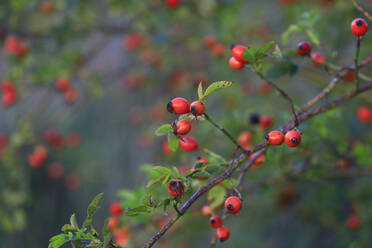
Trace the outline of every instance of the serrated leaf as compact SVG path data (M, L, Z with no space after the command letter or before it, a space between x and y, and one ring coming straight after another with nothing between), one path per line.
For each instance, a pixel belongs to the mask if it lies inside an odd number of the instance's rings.
M320 41L318 36L315 32L311 30L307 30L306 32L310 39L312 43L313 43L318 46L320 43Z
M177 136L172 133L169 133L168 136L168 144L169 148L174 152L177 151L177 150L179 146L179 141Z
M163 183L163 185L167 184L171 177L171 174L168 174L164 179L162 183Z
M172 174L174 178L176 178L180 177L180 175L179 171L177 167L173 166L172 169Z
M224 187L220 186L214 186L208 193L208 197L207 197L209 201L213 201L212 202L210 205L211 208L214 208L220 206L225 200L226 190Z
M256 59L256 49L253 47L249 47L244 51L243 58L243 59L250 62L251 63L255 63Z
M57 235L51 238L49 241L50 242L48 248L58 248L60 247L69 241L69 235L65 234L60 234L58 235Z
M204 98L205 98L211 94L221 89L226 88L232 85L232 82L226 81L217 81L219 82L215 82L210 85L209 86L206 90L204 94Z
M198 169L203 167L207 162L200 162L196 163L196 165L194 167L194 169Z
M169 133L173 133L173 129L171 125L169 124L165 124L161 126L155 131L155 133L158 137L159 136L165 135Z
M141 206L140 206L130 209L126 210L124 213L125 216L136 216L141 214L148 213L150 212L147 206L143 205Z
M152 180L147 183L146 187L148 188L155 184L159 183L165 179L163 178L167 177L163 175L164 176L161 176L158 178Z
M203 90L202 82L200 82L198 88L198 95L199 101L203 100L204 97Z
M161 174L162 175L167 176L172 174L172 172L169 168L162 166L153 166L153 170Z
M91 231L95 231L92 225L92 220L94 215L99 208L98 204L101 199L103 195L103 193L100 193L95 197L89 205L87 211L87 216L84 222L82 227L84 228L90 226L90 228L93 230Z

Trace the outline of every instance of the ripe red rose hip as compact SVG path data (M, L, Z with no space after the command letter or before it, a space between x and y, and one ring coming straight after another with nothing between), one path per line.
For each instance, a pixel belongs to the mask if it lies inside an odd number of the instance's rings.
M219 228L223 225L223 221L220 216L212 216L209 220L209 222L212 228Z
M293 130L288 132L285 135L285 140L286 144L290 147L295 147L299 145L300 145L301 141L301 135L296 131Z
M121 215L123 213L123 209L121 207L120 203L117 201L116 201L112 203L111 204L109 208L110 213L113 215Z
M212 208L208 205L204 205L202 208L202 213L203 215L208 217L212 216L212 212L213 212Z
M238 61L240 61L238 62L245 64L250 62L244 59L243 58L244 52L246 49L246 47L242 45L233 45L231 49L232 56Z
M242 204L242 202L239 197L235 196L229 196L225 201L225 208L227 212L231 214L235 214L239 212L241 208Z
M265 115L261 116L261 117L259 121L262 128L266 129L272 126L273 122L273 120L270 116L266 115Z
M275 130L273 131L272 131L267 135L267 139L270 144L273 145L281 145L284 141L284 136L282 132Z
M311 51L311 47L309 43L305 42L300 42L297 47L297 51L299 55L304 56L309 55Z
M189 102L185 99L180 97L176 97L178 98L175 98L167 104L167 109L170 113L181 114L185 114L190 112L190 106Z
M186 151L193 151L197 149L198 147L198 142L193 138L189 136L187 136L180 139L179 140L179 144L182 149Z
M220 242L224 242L224 241L228 240L229 236L230 236L230 232L228 228L224 226L221 227L217 229L217 234L216 232L217 237Z
M356 36L363 36L368 30L368 25L366 21L362 18L357 18L353 20L351 24L351 29L352 33Z
M235 57L231 57L229 60L229 63L230 67L236 70L240 70L244 67L244 63L238 61L238 59L237 61Z
M362 106L358 108L357 113L357 117L359 120L360 121L364 123L368 123L372 122L372 109L366 106Z
M311 58L312 56L312 64L316 67L317 67L324 64L325 63L325 59L324 55L318 52L314 52L316 53L312 53Z
M191 103L190 107L190 111L193 115L198 116L202 115L205 111L205 107L203 103L199 101L195 101Z
M176 134L183 135L184 135L190 132L191 128L191 123L187 120L180 120L176 125Z
M172 180L168 183L167 190L170 195L174 197L178 197L183 195L184 193L184 185L182 181L180 180L174 180L176 179Z

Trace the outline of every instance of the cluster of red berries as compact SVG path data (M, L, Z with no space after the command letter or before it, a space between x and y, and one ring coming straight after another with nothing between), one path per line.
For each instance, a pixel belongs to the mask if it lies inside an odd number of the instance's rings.
M74 148L79 146L81 143L81 136L77 133L70 133L63 137L61 133L55 129L49 129L43 133L43 141L47 144L58 150L60 150L66 147Z
M167 104L167 110L171 113L178 114L176 115L188 114L190 113L195 116L201 116L205 111L205 107L203 103L199 101L195 101L190 104L186 99L179 97L175 98ZM184 119L177 122L173 125L174 132L177 136L181 135L185 135L190 132L191 128L191 124L189 120ZM195 151L198 147L198 142L193 138L189 136L184 137L179 137L179 143L181 148L186 151Z
M289 131L284 135L282 132L275 130L273 131L272 131L265 137L270 144L273 145L280 145L285 141L286 144L290 147L295 147L301 144L301 134L297 131L293 130Z
M5 39L3 48L5 52L5 53L18 57L22 57L26 55L28 53L29 49L28 45L23 41L15 36L10 35Z
M15 103L17 99L17 92L11 81L7 80L4 80L1 85L2 99L2 103L4 107L9 107Z
M211 51L215 56L221 56L225 54L226 48L222 43L217 42L215 37L210 35L204 37L204 43L205 47Z
M230 67L236 70L241 70L244 66L245 64L249 64L249 61L248 61L243 58L244 54L244 52L246 49L246 47L242 45L232 45L231 48L232 57L230 57L229 62Z
M78 93L76 89L77 88L72 87L70 83L69 79L65 78L66 77L61 77L55 82L55 86L57 90L64 93L64 96L66 103L72 103L76 101L78 97Z
M262 115L261 117L258 113L254 113L250 115L250 123L254 125L257 124L259 124L262 128L266 129L270 128L273 124L273 120L271 116L267 115Z
M217 215L213 215L213 211L211 207L207 205L204 205L202 209L202 214L208 217L210 217L209 219L209 223L212 228L216 228L217 229L216 234L219 241L222 242L228 240L228 239L230 235L230 229L223 225L223 219L219 216ZM225 201L224 205L226 213L231 214L235 214L239 212L242 206L242 202L240 198L236 196L229 196Z
M123 214L124 210L123 209L118 201L114 201L116 202L111 203L109 209L109 211L111 215L109 218L108 227L112 232L113 238L114 236L115 243L120 245L121 246L127 246L129 239L129 232L127 228L121 225L120 219L119 216Z
M316 67L325 64L325 59L324 55L319 52L317 52L311 53L311 45L309 43L305 42L300 42L297 46L297 53L301 56L310 56L310 54L311 54L312 64Z

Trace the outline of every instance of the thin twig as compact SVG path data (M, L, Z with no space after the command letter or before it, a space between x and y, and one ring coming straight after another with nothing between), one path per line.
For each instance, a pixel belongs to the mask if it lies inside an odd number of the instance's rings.
M360 49L362 36L358 36L357 39L357 44L355 56L354 61L354 78L355 84L358 89L359 86L359 75L358 77L359 67L358 61L359 59Z
M356 8L362 13L371 21L372 21L372 16L357 3L356 0L352 0L353 3Z

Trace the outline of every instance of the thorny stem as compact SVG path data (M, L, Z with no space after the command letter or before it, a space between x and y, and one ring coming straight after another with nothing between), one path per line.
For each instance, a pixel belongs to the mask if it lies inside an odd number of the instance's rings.
M204 194L207 192L217 184L221 182L227 178L238 168L240 163L244 160L251 154L269 146L265 139L262 142L241 154L236 158L231 161L231 165L221 174L214 178L208 183L197 190L184 204L179 210L180 213L183 214ZM300 123L316 115L331 109L344 102L352 97L357 95L368 90L372 89L372 81L364 84L357 89L351 90L345 94L328 103L321 106L313 110L310 110L300 115L298 118L299 123ZM154 236L150 238L148 242L142 248L151 248L171 227L181 216L178 214L174 214L168 221ZM289 121L284 126L283 124L282 130L285 131L295 128L295 121Z
M256 73L261 79L265 81L273 87L276 91L280 93L280 95L288 101L290 105L291 110L295 120L295 126L297 127L299 123L297 119L297 115L293 101L291 97L283 90L274 83L269 80L263 75L261 71L255 70Z
M354 61L354 80L357 88L358 90L359 84L359 79L358 74L359 70L359 66L358 62L359 58L360 48L362 36L358 36L357 40L357 44L355 56Z
M244 153L246 151L233 137L227 130L219 125L214 121L205 113L204 114L205 119L215 127L221 131L226 137L230 139L230 140L235 146L239 148L240 151Z

